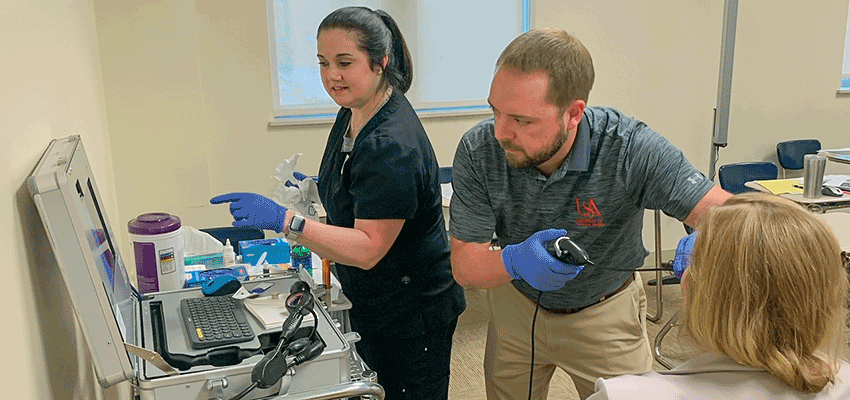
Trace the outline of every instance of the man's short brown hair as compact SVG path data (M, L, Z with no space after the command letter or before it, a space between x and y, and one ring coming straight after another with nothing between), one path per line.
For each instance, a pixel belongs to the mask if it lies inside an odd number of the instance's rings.
M580 99L586 102L594 81L594 72L591 55L579 40L563 30L555 28L545 28L528 31L519 36L510 43L501 54L496 64L496 71L503 67L507 67L524 72L545 71L550 79L548 91L548 100L563 110L575 100Z

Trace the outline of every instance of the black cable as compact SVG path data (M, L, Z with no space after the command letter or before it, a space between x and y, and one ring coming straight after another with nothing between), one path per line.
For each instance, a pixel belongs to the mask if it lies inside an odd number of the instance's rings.
M310 307L310 312L314 319L314 322L312 331L308 337L314 338L317 332L318 320L317 314L316 314L314 309Z
M674 264L672 260L662 264L662 267L658 268L649 268L627 269L618 269L616 268L600 267L606 270L613 271L637 272L661 271L667 271L674 272Z
M534 353L535 355L535 338L534 334L535 332L536 320L540 306L539 305L542 295L543 291L539 291L536 303L531 329L531 357L530 364L529 385L528 400L531 400L533 383Z
M228 400L237 400L241 399L251 391L256 388L259 384L259 382L253 382L251 385L241 392L235 396Z
M603 268L610 271L615 271L636 272L641 272L662 271L668 271L673 272L674 270L670 268L665 268L661 267L663 268L650 268L642 269L644 268L638 269L623 269Z

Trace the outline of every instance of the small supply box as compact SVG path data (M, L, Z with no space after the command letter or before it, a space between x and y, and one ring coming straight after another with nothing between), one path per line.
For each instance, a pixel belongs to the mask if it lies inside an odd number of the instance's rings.
M240 281L244 281L247 280L248 274L247 269L243 266L237 266L237 267L190 270L187 267L186 276L186 287L190 288L195 287L199 287L206 281L222 275L232 275Z
M188 272L193 265L202 265L206 269L213 269L226 267L225 266L223 253L210 253L212 254L184 255L184 262L186 266L184 270Z
M271 238L269 239L258 239L254 240L240 241L238 245L242 259L242 263L256 265L263 253L266 253L265 262L271 264L290 263L290 248L289 244L285 239L279 238Z
M281 335L281 327L267 329L250 314L246 320L255 336L239 343L199 349L192 347L181 312L181 302L203 296L199 288L172 290L143 295L133 288L119 252L115 232L109 222L79 135L52 141L28 180L27 185L42 221L90 354L90 358L100 385L106 387L129 380L134 392L131 398L138 400L231 399L252 386L252 371L259 361L276 347ZM370 395L377 399L383 398L383 389L364 372L365 366L356 355L350 343L356 340L355 335L343 335L322 305L318 302L312 308L314 317L294 333L293 339L316 334L326 347L317 357L293 368L278 381L263 389L258 387L239 397L245 399L327 399ZM242 283L247 291L254 290L256 285L272 283L272 287L285 299L299 278L293 274L282 274L278 277ZM58 393L57 398L70 397L71 393Z

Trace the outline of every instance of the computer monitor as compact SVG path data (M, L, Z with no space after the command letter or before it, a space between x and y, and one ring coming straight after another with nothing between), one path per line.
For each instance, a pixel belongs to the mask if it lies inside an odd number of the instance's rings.
M52 140L33 173L28 179L28 187L35 203L72 301L73 307L91 353L99 383L104 387L133 378L134 360L125 350L124 343L137 344L137 293L132 286L122 260L115 235L104 208L80 136L71 136L66 138Z

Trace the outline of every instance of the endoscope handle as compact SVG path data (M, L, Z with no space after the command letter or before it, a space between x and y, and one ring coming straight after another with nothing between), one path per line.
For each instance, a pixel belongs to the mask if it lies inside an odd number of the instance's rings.
M580 266L587 264L591 265L595 265L589 258L588 253L571 240L569 236L563 236L546 244L547 251L554 257L565 263Z

